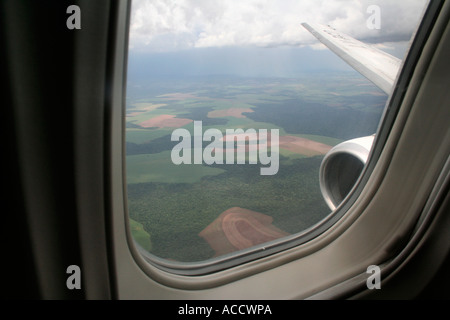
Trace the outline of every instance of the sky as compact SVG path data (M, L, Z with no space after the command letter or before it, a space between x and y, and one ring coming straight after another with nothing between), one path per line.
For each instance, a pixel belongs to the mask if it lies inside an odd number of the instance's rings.
M129 54L129 70L132 76L151 72L152 75L192 75L225 74L256 76L291 76L313 70L349 70L347 66L332 54L301 26L301 22L315 22L330 25L338 30L362 41L369 42L401 58L408 47L412 35L416 29L428 0L232 0L133 0L130 27ZM366 10L374 4L380 9L380 29L372 29L367 26L367 22L374 13Z

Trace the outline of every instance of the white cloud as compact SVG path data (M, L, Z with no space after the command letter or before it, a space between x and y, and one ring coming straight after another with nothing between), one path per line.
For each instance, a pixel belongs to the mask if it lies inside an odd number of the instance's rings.
M427 0L408 0L398 1L376 0L217 0L133 0L130 33L130 48L141 51L170 51L198 47L251 46L271 47L287 45L296 46L316 44L315 39L301 27L300 22L308 21L329 24L341 31L363 39L375 39L378 43L387 40L404 40L414 32ZM366 24L369 15L366 10L370 4L377 4L381 9L381 30L370 30Z

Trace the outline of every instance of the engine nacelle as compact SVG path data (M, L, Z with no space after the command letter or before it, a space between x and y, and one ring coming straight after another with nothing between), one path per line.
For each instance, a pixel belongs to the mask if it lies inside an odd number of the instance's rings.
M334 211L346 197L355 185L365 166L374 141L375 135L359 138L343 142L330 150L325 157L322 162L320 170L320 186L322 194L328 206Z

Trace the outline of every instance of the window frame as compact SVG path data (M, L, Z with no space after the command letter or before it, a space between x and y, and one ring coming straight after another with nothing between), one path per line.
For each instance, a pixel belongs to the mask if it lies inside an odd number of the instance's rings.
M239 281L253 283L255 278L267 279L277 271L277 267L290 269L293 265L311 266L314 256L330 247L358 220L365 215L365 211L383 181L402 133L401 128L407 123L409 110L403 106L410 90L419 90L421 83L421 78L427 67L426 63L417 71L417 61L422 55L433 56L429 49L425 50L429 43L425 43L436 20L436 16L442 5L442 1L436 1L431 3L406 60L393 94L388 102L388 107L379 130L373 151L365 171L351 195L344 202L336 212L319 225L331 224L327 227L316 234L309 239L300 243L291 243L282 249L280 244L272 251L266 249L263 256L254 256L247 252L243 254L245 258L232 266L223 264L212 271L205 269L194 277L185 273L173 273L172 266L150 263L142 254L132 238L128 224L128 217L126 201L124 124L124 83L121 81L126 72L122 58L126 57L126 52L117 55L116 65L118 72L115 79L115 86L123 91L118 90L116 98L113 102L111 151L113 155L110 167L112 171L112 191L124 195L123 199L115 198L112 205L116 271L119 291L123 298L143 297L175 298L180 296L193 298L226 296L233 293L237 298L235 288ZM305 297L329 287L330 283L339 283L353 274L361 274L360 266L356 266L333 276L329 280L322 279L311 289L292 294L284 297ZM142 279L146 284L141 289L134 291L130 285L126 283L125 278ZM388 251L372 252L371 261L384 261L393 253ZM121 41L116 42L116 50L120 52L128 34L120 33ZM121 16L122 22L127 22L128 17ZM113 174L121 169L122 175ZM249 290L242 290L241 295ZM123 73L119 72L121 64ZM172 291L166 287L177 289ZM283 298L282 294L276 298ZM389 145L384 144L390 140ZM126 259L118 259L119 256ZM204 291L192 291L201 289ZM260 295L254 292L254 296Z

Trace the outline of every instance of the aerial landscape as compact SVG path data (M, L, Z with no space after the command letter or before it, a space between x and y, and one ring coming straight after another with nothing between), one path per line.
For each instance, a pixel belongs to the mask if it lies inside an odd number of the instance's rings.
M318 175L321 160L332 147L345 140L370 135L376 132L386 102L387 96L367 80L355 72L331 72L310 72L294 77L248 77L228 75L177 77L152 77L129 82L127 90L126 117L126 154L128 209L133 237L138 244L153 255L173 261L192 262L207 260L301 232L311 227L330 214L320 192ZM219 130L226 139L226 131L232 129L277 130L280 139L276 147L267 143L270 156L279 158L279 168L274 175L260 175L262 163L252 164L247 160L242 164L212 163L173 164L171 152L179 142L171 140L174 130L182 128L194 135L194 123L201 122L203 132L209 129ZM210 142L202 141L201 149L207 147Z

